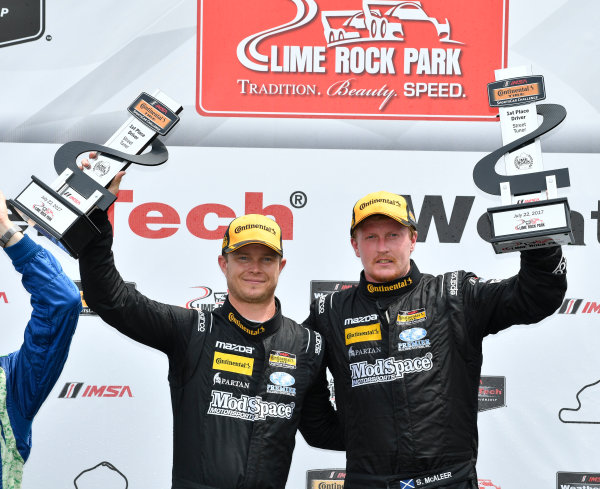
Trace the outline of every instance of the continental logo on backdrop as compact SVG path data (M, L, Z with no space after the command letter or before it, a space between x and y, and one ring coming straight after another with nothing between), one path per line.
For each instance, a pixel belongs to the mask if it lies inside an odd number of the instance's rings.
M468 0L424 0L416 1L362 0L307 0L290 2L286 0L260 0L239 3L234 10L225 2L198 0L197 111L204 116L316 117L447 120L493 120L498 111L489 107L485 86L494 78L494 69L506 67L508 0L490 0L483 2Z
M343 489L344 485L346 472L342 469L316 469L307 471L307 480L306 489Z
M213 369L246 375L252 375L254 360L253 358L232 354L215 351L213 362Z
M45 11L44 0L31 0L27 1L19 0L3 0L0 4L0 47L3 47L26 42L37 40L43 35L45 27Z
M373 341L377 341L382 340L380 323L376 323L374 324L364 325L345 329L345 344L347 345L360 342Z

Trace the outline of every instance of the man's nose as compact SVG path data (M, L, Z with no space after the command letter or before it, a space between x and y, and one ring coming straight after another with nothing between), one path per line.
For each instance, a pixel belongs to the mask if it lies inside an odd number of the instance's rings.
M389 248L388 247L385 239L377 239L377 243L376 250L379 252L387 252Z

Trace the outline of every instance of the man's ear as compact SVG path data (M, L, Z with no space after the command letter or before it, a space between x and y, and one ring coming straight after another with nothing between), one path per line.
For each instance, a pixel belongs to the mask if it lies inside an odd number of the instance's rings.
M356 256L360 258L360 254L356 238L352 237L351 237L350 241L353 248Z
M414 231L411 238L411 243L410 250L411 254L413 252L417 241L418 235L417 231Z
M227 260L224 255L219 255L218 258L218 262L219 266L221 269L222 273L226 275L227 267Z

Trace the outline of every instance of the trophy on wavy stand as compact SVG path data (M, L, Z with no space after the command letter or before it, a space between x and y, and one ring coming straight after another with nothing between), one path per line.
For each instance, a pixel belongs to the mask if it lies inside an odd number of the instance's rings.
M496 254L574 243L568 202L565 197L558 197L558 188L570 187L568 168L543 171L541 146L538 138L560 124L566 116L566 109L561 105L535 103L546 98L543 77L531 75L531 69L521 67L496 70L496 81L487 85L490 107L499 107L503 146L480 160L474 168L473 177L477 186L486 193L501 196L501 206L487 209L491 227L491 242ZM506 175L500 175L495 170L495 165L504 156ZM538 115L544 119L538 124Z
M158 90L151 94L141 93L129 107L130 117L104 145L80 141L67 142L57 150L54 159L54 166L59 176L52 184L48 185L35 176L16 198L7 202L26 219L34 221L36 228L74 257L78 257L81 250L100 232L88 217L95 208L107 210L117 197L106 189L117 173L125 169L132 163L147 166L156 166L168 161L168 150L157 137L166 135L178 122L183 106ZM77 157L92 151L100 153L89 168L81 170L77 164ZM151 150L145 152L149 145Z

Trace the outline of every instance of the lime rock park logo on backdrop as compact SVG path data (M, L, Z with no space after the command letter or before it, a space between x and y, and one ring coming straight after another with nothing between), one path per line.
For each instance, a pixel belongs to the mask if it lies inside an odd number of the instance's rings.
M33 41L40 38L44 32L45 15L44 0L2 0L0 3L0 47Z
M507 47L508 0L491 0L484 2L469 0L428 0L414 1L380 0L263 0L233 4L198 0L197 109L200 114L210 116L285 116L290 117L425 119L436 120L494 120L497 110L488 106L486 84L494 80L494 70L506 67Z

